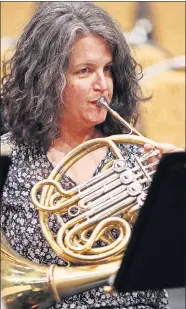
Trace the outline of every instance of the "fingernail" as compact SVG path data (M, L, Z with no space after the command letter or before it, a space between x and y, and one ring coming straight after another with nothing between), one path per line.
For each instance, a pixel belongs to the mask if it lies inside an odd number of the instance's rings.
M158 149L156 149L157 156L158 155L162 152Z

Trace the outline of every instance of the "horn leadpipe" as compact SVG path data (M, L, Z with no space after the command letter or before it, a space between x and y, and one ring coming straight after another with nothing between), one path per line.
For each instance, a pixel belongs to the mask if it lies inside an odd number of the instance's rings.
M126 121L115 111L112 109L111 109L106 100L104 96L103 96L96 102L97 106L103 107L115 118L120 122L128 129L130 130L130 133L128 134L134 133L138 135L139 136L143 136L140 132L133 127Z

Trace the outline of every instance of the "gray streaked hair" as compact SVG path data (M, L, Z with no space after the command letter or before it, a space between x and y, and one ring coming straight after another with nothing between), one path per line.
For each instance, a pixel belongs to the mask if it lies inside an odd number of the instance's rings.
M30 21L26 26L17 44L15 53L11 60L3 64L3 72L2 89L1 94L3 106L3 119L6 129L10 131L17 142L32 145L37 149L43 148L48 151L53 141L59 135L58 126L61 103L60 99L66 84L65 74L68 68L69 57L72 48L76 40L82 36L95 35L102 37L108 45L111 51L113 58L113 65L112 69L114 88L113 98L111 103L113 108L123 117L129 122L134 115L137 115L138 102L148 100L142 97L142 93L139 84L139 78L136 73L136 69L137 63L131 56L130 50L125 38L122 30L106 11L89 2L62 2L41 2ZM117 134L123 132L123 129L119 123L108 114L105 122L97 126L105 135Z

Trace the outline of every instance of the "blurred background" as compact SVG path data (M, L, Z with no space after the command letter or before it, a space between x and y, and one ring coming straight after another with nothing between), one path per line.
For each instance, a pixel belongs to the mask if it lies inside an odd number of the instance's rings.
M137 127L145 136L160 142L167 142L172 143L178 146L185 146L185 2L145 2L93 2L108 11L121 26L130 45L133 56L142 66L144 70L144 77L141 82L145 96L146 95L152 94L152 100L140 106L140 116ZM1 2L1 60L10 58L13 53L14 44L39 3L40 2Z
M150 2L93 2L98 6L102 7L112 15L122 28L130 45L131 51L133 56L142 66L144 70L144 77L141 81L144 93L153 95L151 100L140 107L140 117L137 125L142 134L156 141L173 143L178 146L185 147L185 2ZM21 33L25 25L32 15L39 2L1 2L1 60L7 59L13 55L14 47L17 39ZM185 291L182 289L173 289L169 291L171 309L180 309L185 308Z

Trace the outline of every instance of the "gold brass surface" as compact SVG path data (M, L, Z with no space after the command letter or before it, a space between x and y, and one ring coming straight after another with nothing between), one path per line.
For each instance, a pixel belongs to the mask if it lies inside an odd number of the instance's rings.
M113 275L119 268L120 262L114 262L103 265L89 266L60 267L55 265L45 266L38 265L18 255L10 246L7 242L5 237L2 232L1 235L1 295L6 309L16 309L47 308L55 301L60 302L65 298L92 288L94 287L103 285L107 283L108 276Z

